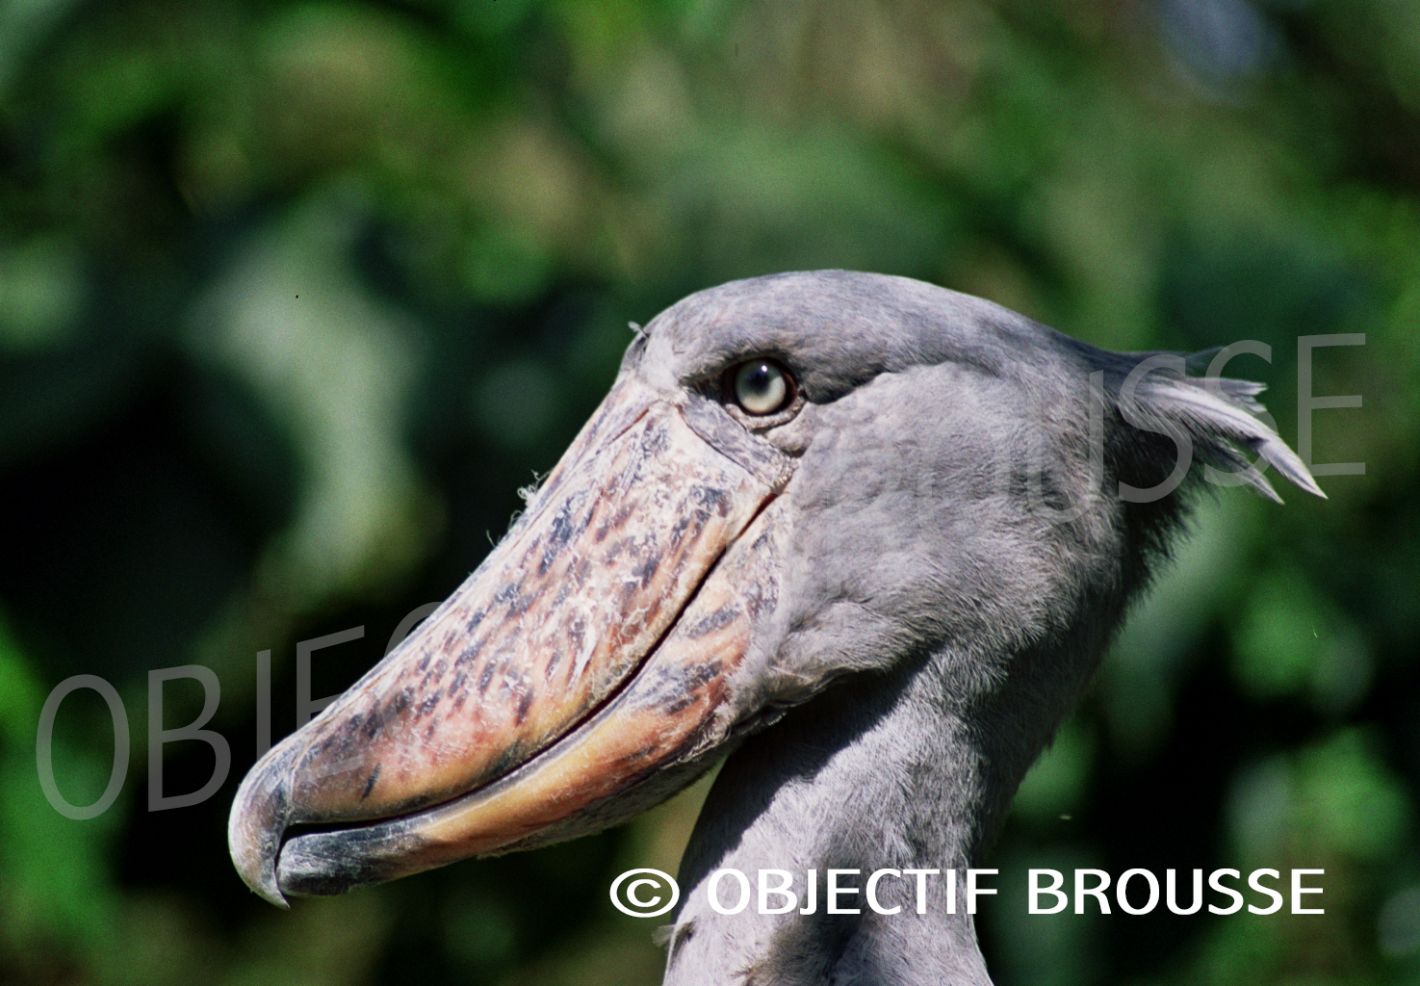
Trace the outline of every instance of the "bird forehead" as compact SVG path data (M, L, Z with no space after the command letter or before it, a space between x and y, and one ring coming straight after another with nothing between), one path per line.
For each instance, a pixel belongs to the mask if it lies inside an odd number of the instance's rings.
M811 394L830 396L884 372L957 360L999 372L1011 349L1002 336L1002 325L1025 320L980 300L906 278L841 271L819 271L777 275L732 282L688 296L662 313L648 327L649 339L642 372L664 386L680 385L717 374L737 358L775 354L791 365Z

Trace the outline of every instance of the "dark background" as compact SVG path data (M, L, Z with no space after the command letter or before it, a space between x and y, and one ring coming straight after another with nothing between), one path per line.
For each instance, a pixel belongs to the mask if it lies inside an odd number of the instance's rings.
M280 913L247 893L226 859L225 812L257 745L257 652L271 651L274 732L294 726L296 641L363 625L364 639L315 654L315 694L336 692L376 659L402 616L456 586L520 506L515 490L549 467L609 384L629 330L684 294L737 276L827 266L898 272L990 297L1101 346L1190 350L1250 338L1272 346L1273 362L1243 356L1232 371L1265 380L1282 435L1296 443L1298 336L1365 332L1365 344L1316 351L1315 392L1364 396L1361 409L1317 411L1314 462L1365 462L1365 475L1322 476L1327 503L1291 491L1283 509L1236 490L1202 506L1195 533L1114 649L1088 699L1025 785L993 864L1014 887L1028 866L1325 867L1325 917L1028 917L1019 898L990 902L981 927L1001 986L1236 983L1323 986L1420 983L1420 717L1417 469L1420 417L1420 5L1396 0L1018 0L1002 3L426 0L400 2L0 2L0 835L0 980L21 983L350 983L631 984L656 982L661 959L650 925L617 915L604 896L613 875L634 864L674 869L703 788L620 831L543 852L472 864ZM43 797L36 772L36 725L47 694L71 674L99 674L117 687L134 742L115 806L90 822L65 819ZM217 794L196 807L149 813L149 672L190 663L213 669L222 689L212 726L230 742L234 768ZM79 806L99 798L113 757L112 723L99 695L80 690L59 707L52 762L62 795ZM161 748L165 794L196 790L212 773L212 750L190 741ZM199 715L202 688L180 679L163 691L168 729Z

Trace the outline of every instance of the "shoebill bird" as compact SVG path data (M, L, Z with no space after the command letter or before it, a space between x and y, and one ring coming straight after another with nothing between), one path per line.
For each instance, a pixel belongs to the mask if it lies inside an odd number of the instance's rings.
M879 885L880 905L906 904L898 915L717 915L706 902L707 881L716 869L942 869L980 865L1020 780L1075 703L1117 626L1176 532L1191 491L1210 484L1248 486L1276 499L1263 469L1321 496L1305 465L1256 414L1260 385L1208 375L1174 354L1121 354L1093 348L986 301L899 277L826 270L742 280L687 297L635 334L610 392L501 543L430 618L320 715L271 750L243 781L230 817L230 850L243 879L265 899L334 894L472 857L535 847L607 828L666 798L728 752L683 859L666 984L989 984L970 918L936 906L916 915L908 881Z

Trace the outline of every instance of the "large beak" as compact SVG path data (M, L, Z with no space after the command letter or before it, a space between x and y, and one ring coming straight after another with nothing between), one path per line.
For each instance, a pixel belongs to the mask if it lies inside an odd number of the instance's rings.
M231 854L244 881L267 900L284 905L285 894L333 894L483 854L554 841L611 825L672 792L729 734L736 721L733 674L745 657L757 619L776 599L770 505L789 477L789 461L715 412L661 396L625 372L514 528L464 584L417 630L318 717L276 746L254 766L238 792L228 826Z

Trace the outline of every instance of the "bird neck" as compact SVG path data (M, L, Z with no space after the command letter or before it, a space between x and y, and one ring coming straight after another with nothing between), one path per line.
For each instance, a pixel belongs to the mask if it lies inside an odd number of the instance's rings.
M1094 659L1071 648L1064 662L1029 653L998 662L1001 674L982 673L982 661L944 651L880 676L860 676L841 683L747 743L731 756L714 785L681 867L683 906L671 935L666 985L836 983L990 986L971 917L966 911L965 870L979 864L1023 775L1072 703L1078 687L1060 687L1062 664L1081 668L1064 676L1081 685ZM792 873L799 906L785 914L761 915L753 898L743 913L722 915L710 903L717 870L743 872L755 888L761 869ZM876 913L865 893L870 874L882 870L928 870L925 913L919 913L916 875L881 877L874 896L883 909L902 908L898 913ZM829 869L858 871L838 881L859 891L837 897L840 907L862 913L829 914L826 887ZM740 884L720 878L718 901L735 905ZM816 873L817 908L806 914L809 872ZM947 870L956 870L956 901L951 907ZM1035 676L1047 673L1056 687L1042 690ZM1056 699L1050 708L1032 707L1046 695Z

